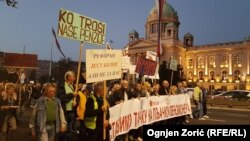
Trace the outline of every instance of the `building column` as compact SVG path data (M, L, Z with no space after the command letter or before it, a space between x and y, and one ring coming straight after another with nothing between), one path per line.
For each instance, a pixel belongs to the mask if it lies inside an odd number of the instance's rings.
M232 75L232 55L233 54L229 53L229 65L228 63L229 69L229 75Z
M182 56L179 56L179 64L182 65Z
M250 72L249 59L249 53L247 53L247 76L248 74L249 76Z
M207 58L209 57L205 56L205 75L208 75L208 59Z
M195 56L193 60L194 73L194 75L197 75L197 57Z

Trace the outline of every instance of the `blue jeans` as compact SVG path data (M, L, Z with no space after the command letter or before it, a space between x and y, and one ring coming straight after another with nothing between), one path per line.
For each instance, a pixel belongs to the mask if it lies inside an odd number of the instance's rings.
M45 132L39 132L38 130L37 135L37 141L55 141L55 135L56 137L55 128L55 124L50 124L52 125L46 125L46 127L44 128L46 128Z
M73 137L73 132L75 129L74 125L75 127L76 118L75 120L75 115L74 111L66 111L66 119L68 127L68 129L66 135L65 141L71 141Z
M203 106L201 101L199 101L198 104L198 112L199 118L202 118L203 116Z
M68 132L72 132L74 129L75 116L74 111L66 111L66 119L68 127Z
M196 106L196 110L192 113L196 116L194 117L202 118L203 116L203 109L202 102L200 101L194 101L194 102Z

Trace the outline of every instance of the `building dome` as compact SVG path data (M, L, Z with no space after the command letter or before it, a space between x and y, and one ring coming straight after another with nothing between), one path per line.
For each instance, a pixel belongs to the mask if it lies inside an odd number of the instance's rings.
M163 4L162 14L161 25L161 34L162 40L178 40L178 35L180 22L179 22L177 13L173 7L168 3L165 0ZM148 40L157 41L158 39L157 37L159 20L156 3L155 6L151 9L146 21L145 26L146 39Z
M139 39L139 34L134 28L133 30L129 32L129 41L130 43L135 41Z
M184 36L184 38L193 38L193 35L192 34L188 32L188 34L187 32Z
M130 34L128 35L134 34L132 35L137 35L138 37L139 33L134 29L128 33Z
M175 10L169 3L165 2L164 3L162 11L162 18L163 20L166 19L173 21L171 22L178 21L178 16L176 11ZM148 18L148 21L154 20L158 19L158 17L156 5L151 9L151 10L149 14L147 20Z
M193 46L194 38L192 34L188 32L188 34L187 32L184 36L184 44L186 47L190 47Z

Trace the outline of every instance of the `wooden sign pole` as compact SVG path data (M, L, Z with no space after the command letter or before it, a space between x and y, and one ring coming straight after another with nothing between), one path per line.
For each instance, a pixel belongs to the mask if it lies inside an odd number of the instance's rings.
M80 73L81 69L80 71L81 68L82 56L83 42L81 42L80 45L80 51L78 63L78 67L77 74L76 83L75 92L78 92L79 82ZM73 100L73 105L75 108L76 104L76 97L74 97Z
M104 86L103 102L103 106L106 107L107 107L108 104L107 103L106 95L107 93L106 87L107 88L106 84L106 80L105 79L103 84ZM103 140L106 140L106 127L104 126L106 119L107 112L106 110L103 114Z
M83 42L81 42L80 45L80 51L78 65L77 77L76 82L76 86L75 90L77 93L78 89L79 81L80 73L81 69L80 71L81 68L82 56L83 45L84 47Z
M170 86L172 86L173 76L173 71L172 69L171 76L171 81Z

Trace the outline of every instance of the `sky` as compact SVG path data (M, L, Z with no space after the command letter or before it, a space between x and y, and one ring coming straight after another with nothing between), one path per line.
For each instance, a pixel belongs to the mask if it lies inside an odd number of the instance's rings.
M46 60L50 60L50 51L52 46L53 61L56 61L63 57L52 42L52 25L57 31L58 17L60 8L66 9L104 22L107 24L106 35L106 42L111 40L114 42L110 45L116 49L121 49L125 47L128 42L128 33L135 28L139 33L140 37L145 37L144 27L148 14L155 4L155 0L24 0L17 0L18 2L17 9L9 7L4 3L0 1L0 51L22 53L38 54L38 59ZM167 0L178 13L180 23L179 34L179 39L182 40L185 33L190 32L194 37L194 45L201 45L245 40L243 38L250 35L250 0ZM65 55L73 60L78 60L80 42L68 39L62 37L58 37L59 42ZM83 61L85 58L85 49L101 49L105 46L98 46L86 43L84 43Z

